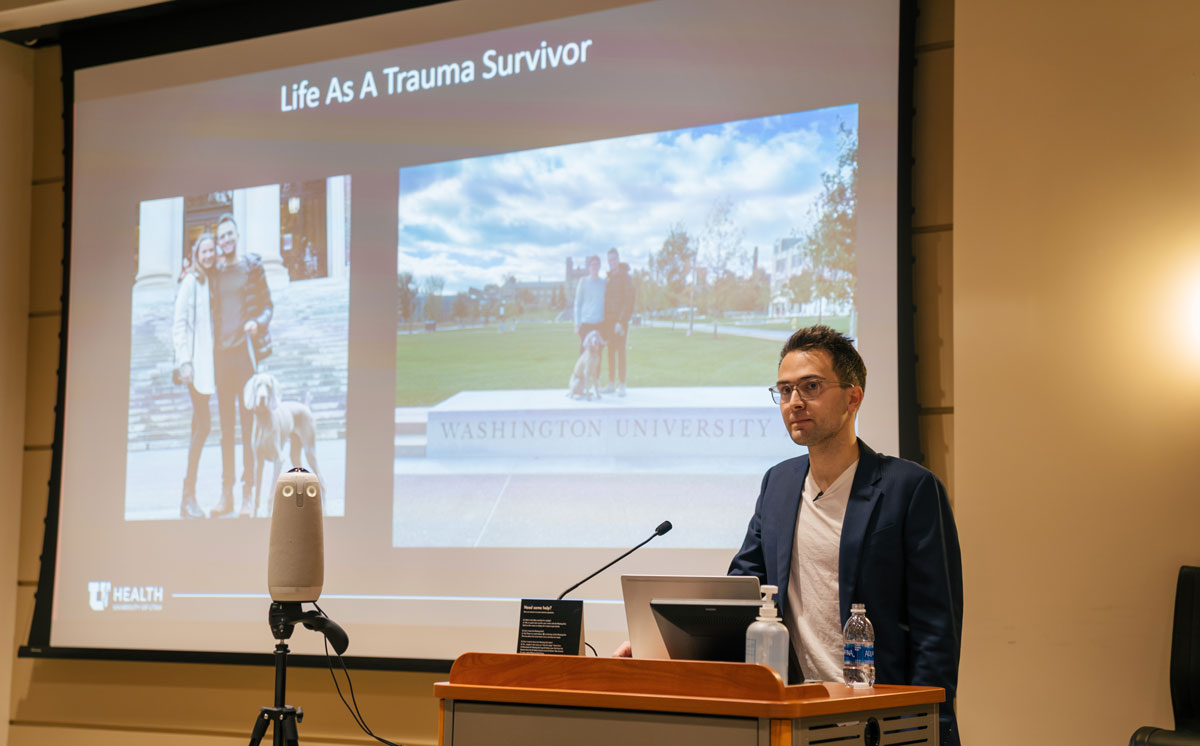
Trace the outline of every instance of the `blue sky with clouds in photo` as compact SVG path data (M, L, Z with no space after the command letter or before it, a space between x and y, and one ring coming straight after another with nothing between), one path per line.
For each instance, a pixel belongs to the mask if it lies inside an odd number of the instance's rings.
M681 223L692 237L701 235L709 211L717 200L732 200L732 218L744 233L743 247L749 252L757 245L762 266L776 241L796 234L806 228L810 207L821 190L820 175L836 166L839 124L857 132L857 105L845 106L404 168L400 170L398 272L410 271L418 281L433 274L444 278L447 295L501 281L510 272L522 281L563 279L565 258L601 254L614 245L635 269L646 266L649 254L659 250L671 227Z

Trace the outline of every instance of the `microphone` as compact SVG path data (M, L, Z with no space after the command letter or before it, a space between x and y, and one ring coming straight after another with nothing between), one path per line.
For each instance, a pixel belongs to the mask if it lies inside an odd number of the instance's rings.
M320 480L316 475L298 466L283 474L276 483L269 543L268 586L272 600L276 602L314 602L319 599L323 585L324 564L323 551L323 492Z
M556 600L562 600L566 595L597 575L623 559L655 538L664 534L671 530L673 526L670 521L663 521L656 528L653 534L643 541L586 577L582 580L571 586L561 593Z

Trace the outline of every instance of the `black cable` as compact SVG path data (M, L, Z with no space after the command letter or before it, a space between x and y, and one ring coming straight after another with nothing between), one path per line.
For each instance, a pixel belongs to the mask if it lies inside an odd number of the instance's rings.
M352 708L343 695L332 664L332 657L330 654L328 640L324 640L328 666L339 697L356 722L363 731L373 736L373 734L362 719L360 714L355 710L358 708ZM353 687L347 674L348 685Z
M341 655L338 655L338 660L346 676L352 704L357 717L358 722L362 723L363 727L367 733L378 740L391 746L397 746L390 742L376 736L370 728L366 726L364 718L358 705L349 672Z
M363 732L378 740L383 740L376 736L366 724L358 710L357 703L354 699L352 684L347 671L347 678L348 686L351 692L351 698L354 703L353 707L346 699L341 689L332 664L332 657L330 654L327 641L326 641L325 648L329 669L335 685L335 688L341 700L356 723ZM339 657L339 661L345 670L344 662L341 662ZM386 744L391 742L384 741Z
M326 640L325 646L325 650L327 658L327 663L339 697L348 710L358 726L365 732L369 731L365 723L361 721L360 716L354 710L346 700L340 688L332 663L332 657L329 652L328 643Z
M327 662L335 687L340 699L362 731L379 742L388 746L402 746L378 736L367 726L357 703L350 674L341 654L337 654L337 658L346 677L351 700L348 703L342 692L332 664L333 659L330 653L328 639L324 639L324 643ZM319 612L324 613L317 604L312 602Z
M595 657L599 657L597 652L595 648L589 643L586 642L584 643L588 649L590 649L592 653Z

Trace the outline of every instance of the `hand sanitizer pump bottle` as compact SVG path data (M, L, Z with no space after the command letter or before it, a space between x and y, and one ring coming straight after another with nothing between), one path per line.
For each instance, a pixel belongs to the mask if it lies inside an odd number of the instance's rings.
M763 596L759 616L747 629L746 637L745 658L746 663L758 663L768 665L778 673L786 686L788 682L788 668L790 640L788 630L779 618L775 603L774 596L778 590L777 586L763 585L761 591Z

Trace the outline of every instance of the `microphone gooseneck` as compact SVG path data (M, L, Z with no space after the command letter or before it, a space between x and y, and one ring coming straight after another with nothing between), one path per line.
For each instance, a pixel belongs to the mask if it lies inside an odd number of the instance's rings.
M655 538L664 534L671 530L673 526L670 521L665 521L658 525L652 535L583 579L565 590L558 596L556 600L561 600L569 593L640 548Z

